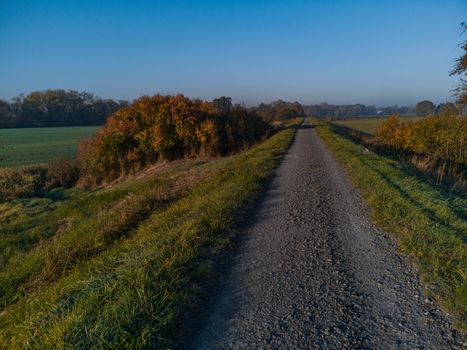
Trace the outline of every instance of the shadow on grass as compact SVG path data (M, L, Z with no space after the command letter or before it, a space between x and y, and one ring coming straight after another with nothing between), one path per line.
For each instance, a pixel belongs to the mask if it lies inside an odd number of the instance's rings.
M467 235L459 228L454 226L446 220L438 216L435 211L426 207L422 203L411 196L409 192L402 187L396 183L388 176L383 172L366 160L360 156L355 152L350 152L355 156L367 167L379 175L387 184L396 189L401 196L413 206L422 212L434 222L439 225L445 227L449 229L465 243L467 243ZM450 210L454 213L460 218L464 220L466 219L465 214L461 212L461 209L451 205L451 203L448 204Z
M465 207L462 200L455 203L456 199L465 197L464 193L456 193L448 184L436 182L425 173L419 171L408 163L401 161L398 157L372 152L379 156L400 162L393 165L405 175L403 176L414 177L419 181L426 183L433 190L438 194L455 216L462 220L466 220L467 218ZM363 163L367 167L379 175L388 185L397 190L400 195L412 205L423 213L435 223L449 229L465 243L467 243L467 236L462 231L462 229L454 226L445 219L441 218L434 210L426 207L423 203L412 196L409 191L400 186L376 166L361 156L364 153L351 150L347 150ZM337 132L331 128L333 132L357 145L362 146L362 143L357 139L346 133L341 133L342 129Z
M368 150L376 154L399 162L402 166L400 169L408 176L416 176L418 180L427 183L439 193L446 200L450 200L454 194L454 196L462 196L466 195L466 189L457 187L456 179L451 179L447 176L443 179L439 179L438 175L436 175L434 171L423 171L416 168L409 160L414 154L410 154L404 155L400 152L386 147L380 147L374 146L370 147L363 141L365 137L372 137L372 135L368 133L356 130L343 126L333 124L329 124L331 131L340 136L351 141L355 144L368 148ZM467 169L465 165L452 162L452 164L460 172L466 173ZM464 215L461 210L458 214ZM444 161L449 163L449 161Z

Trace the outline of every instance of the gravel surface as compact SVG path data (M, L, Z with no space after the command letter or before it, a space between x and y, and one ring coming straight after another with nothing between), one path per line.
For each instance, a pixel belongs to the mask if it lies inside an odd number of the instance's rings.
M356 348L361 349L448 349L466 348L463 337L453 329L446 317L426 295L415 270L405 257L398 254L396 245L389 235L373 226L359 196L346 179L342 171L312 127L306 125L298 130L293 144L278 168L254 216L253 223L243 233L239 248L231 258L232 267L221 283L218 293L213 298L208 317L191 343L191 347L197 349L305 349L309 348L330 349Z

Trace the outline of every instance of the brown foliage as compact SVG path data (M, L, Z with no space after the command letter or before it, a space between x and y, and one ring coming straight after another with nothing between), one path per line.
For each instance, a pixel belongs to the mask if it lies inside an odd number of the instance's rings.
M59 187L73 187L79 178L80 174L79 168L77 162L73 160L64 159L58 160L50 164L42 165L35 165L18 168L4 168L0 169L0 200L9 200L17 198L24 198L28 197L41 196L51 189Z
M70 188L74 186L78 180L80 176L80 172L79 165L76 160L72 159L60 159L62 160L57 160L51 163L50 164L47 169L47 177L45 183L44 190L49 190L53 188L62 187Z
M435 171L440 175L448 173L464 180L463 170L467 164L467 118L463 117L441 115L443 116L434 116L411 122L401 122L398 116L392 116L378 129L375 135L375 142L381 145L386 146L401 152L412 155L412 160L425 169Z
M107 121L105 126L94 139L80 146L79 159L84 177L82 183L90 185L110 180L140 169L157 161L170 160L196 155L211 156L226 154L238 150L259 140L267 130L267 124L259 117L243 108L238 107L220 112L214 104L199 100L192 100L182 95L170 96L155 95L142 97L129 106L114 113Z

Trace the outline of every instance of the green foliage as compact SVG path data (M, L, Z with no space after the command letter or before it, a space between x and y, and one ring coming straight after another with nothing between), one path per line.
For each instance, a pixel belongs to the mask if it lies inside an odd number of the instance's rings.
M85 178L91 184L114 179L160 160L172 160L197 155L223 155L240 150L260 140L268 130L267 125L257 115L239 107L227 109L230 101L211 103L199 100L190 100L182 95L172 96L155 95L151 97L145 96L135 101L131 106L120 110L110 117L95 139L81 146L80 159ZM218 112L221 107L222 113Z
M431 115L433 114L435 109L435 104L434 106L433 102L426 100L422 100L424 101L421 101L416 104L415 112L416 116L426 116Z
M451 116L458 115L459 113L459 111L455 104L451 102L447 102L445 103L441 103L437 106L435 110L435 114L440 115L447 116Z
M415 259L425 281L431 285L431 291L455 318L461 329L467 330L467 220L467 197L461 193L445 192L442 187L419 177L413 169L398 161L366 151L364 147L338 135L328 126L321 124L316 127L320 135L347 171L356 187L360 189L371 209L373 220L384 229L397 235L401 250Z
M262 117L266 122L280 121L297 118L304 117L305 113L303 108L301 104L297 102L286 102L282 100L278 100L267 104L262 103L257 107L252 110Z
M70 126L95 125L102 125L105 121L107 117L118 109L127 105L127 101L121 101L117 102L109 99L101 99L90 93L71 90L55 89L49 89L44 91L36 91L32 92L26 96L20 95L12 99L11 104L0 99L0 128L33 127Z
M38 206L29 206L23 202L2 203L10 208L7 221L2 219L0 227L8 233L0 237L11 237L5 247L13 246L15 252L5 256L0 275L3 309L0 313L0 342L6 348L120 348L149 349L167 347L175 336L181 319L202 293L201 284L214 278L211 267L213 257L229 245L232 225L258 191L262 183L272 172L280 157L287 149L293 137L294 128L286 128L263 143L237 155L209 160L187 160L175 163L143 178L131 178L111 188L92 191L81 189L66 190L61 203L41 205L40 209L49 207L48 212L28 218L18 213Z
M319 116L324 117L344 117L367 116L373 116L377 115L378 111L376 107L372 105L355 104L353 105L334 105L326 103L319 103L321 104L309 105L303 107L307 115L317 117ZM400 107L394 106L392 107L382 108L381 111L386 115L388 110L396 109L402 113L406 114L410 111L408 107Z

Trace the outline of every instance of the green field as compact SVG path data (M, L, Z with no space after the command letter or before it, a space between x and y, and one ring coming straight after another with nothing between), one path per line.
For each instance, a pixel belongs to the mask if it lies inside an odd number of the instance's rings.
M26 128L0 129L0 145L2 148L0 151L0 167L14 167L49 161L62 158L68 158L76 156L79 142L93 136L98 130L100 126L87 126L83 127L62 127L40 128Z
M370 134L374 134L380 125L390 117L380 117L376 116L374 117L364 117L344 119L333 121L334 124L345 126L353 129L365 132ZM423 117L409 116L404 116L400 118L403 121L413 121L421 119Z

